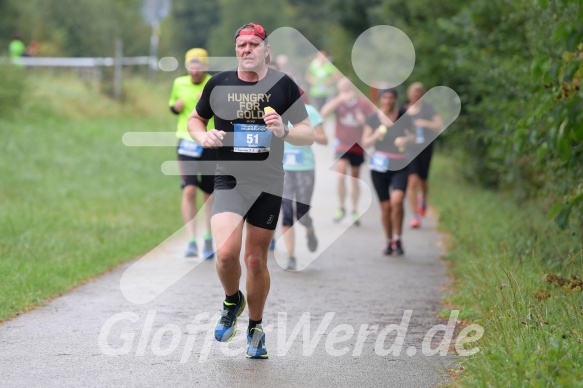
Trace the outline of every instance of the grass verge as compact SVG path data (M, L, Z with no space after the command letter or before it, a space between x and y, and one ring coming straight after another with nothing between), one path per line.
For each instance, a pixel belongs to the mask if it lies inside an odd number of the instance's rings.
M462 371L454 385L469 386L583 386L583 285L580 280L583 274L583 257L580 237L572 231L561 232L552 220L547 220L544 211L532 204L518 204L508 195L485 191L464 181L456 172L458 168L453 158L436 157L432 175L431 200L438 212L440 227L449 235L447 259L454 277L454 292L445 300L451 307L461 310L460 318L482 325L485 331L482 339L471 346L480 346L480 352L461 360Z
M129 148L122 145L122 134L128 131L173 131L176 119L167 111L167 101L171 85L149 85L144 82L129 79L126 85L127 101L123 104L117 103L86 86L77 76L39 73L27 75L27 89L21 106L11 108L11 114L0 119L0 178L0 321L35 306L155 246L180 227L179 200L179 177L164 176L160 171L161 161L175 159L174 148Z

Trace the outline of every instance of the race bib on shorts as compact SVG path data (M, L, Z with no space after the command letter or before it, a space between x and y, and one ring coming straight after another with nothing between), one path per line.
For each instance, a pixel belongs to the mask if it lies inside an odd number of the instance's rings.
M381 172L387 172L389 167L390 158L387 154L376 150L371 159L369 168L374 171Z
M179 144L178 150L178 154L192 157L197 158L201 157L203 151L203 147L196 142L182 139Z
M234 152L251 153L260 153L269 152L271 143L272 133L265 124L260 125L256 124L234 124Z
M283 163L288 166L298 166L303 164L304 160L304 154L303 150L299 149L286 149L285 148L284 153Z

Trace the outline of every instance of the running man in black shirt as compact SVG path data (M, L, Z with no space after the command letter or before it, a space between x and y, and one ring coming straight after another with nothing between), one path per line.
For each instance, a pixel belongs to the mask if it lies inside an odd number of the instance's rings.
M264 27L250 23L238 29L235 35L235 47L239 65L236 70L221 72L212 77L204 88L201 98L189 120L188 128L193 139L204 147L217 149L217 166L215 176L215 198L213 204L211 225L214 239L217 245L217 271L226 295L221 316L215 327L215 339L225 342L233 338L236 332L236 320L245 308L246 300L239 288L241 269L239 258L242 246L243 228L246 224L246 236L244 258L247 271L246 280L249 315L247 358L268 358L265 346L265 337L261 325L264 307L270 285L267 261L268 250L280 212L284 173L283 162L284 140L294 145L311 145L314 141L314 130L311 126L297 86L287 75L268 67L270 49ZM206 131L206 124L213 116L216 128ZM293 128L288 128L287 122L293 123Z

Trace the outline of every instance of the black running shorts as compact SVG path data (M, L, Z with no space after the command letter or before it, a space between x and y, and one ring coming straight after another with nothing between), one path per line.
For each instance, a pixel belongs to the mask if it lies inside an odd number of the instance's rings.
M406 193L407 183L408 183L409 169L406 167L397 171L389 171L385 172L371 171L372 182L380 202L382 202L390 199L390 192L394 190L400 190Z
M214 181L214 198L212 210L212 215L227 212L239 214L250 224L257 227L270 230L275 230L278 220L281 208L282 198L283 182L279 182L267 190L262 190L259 184L239 184L233 176L216 175Z
M364 155L359 155L355 153L349 152L337 152L336 154L336 158L339 159L347 159L352 167L358 167L364 163Z
M422 180L427 180L429 173L430 164L432 156L433 148L432 144L431 144L422 150L420 154L411 161L409 165L409 170L411 174L415 174L419 176Z

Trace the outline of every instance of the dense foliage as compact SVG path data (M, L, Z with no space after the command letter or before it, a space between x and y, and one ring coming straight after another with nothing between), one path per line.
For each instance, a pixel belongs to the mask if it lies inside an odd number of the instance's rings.
M561 228L567 227L570 212L578 230L583 227L583 119L581 81L583 77L583 8L577 0L517 0L432 2L425 0L368 0L364 2L353 0L337 0L336 8L339 12L339 22L355 37L366 27L379 24L389 24L399 27L411 37L417 51L417 64L413 77L431 85L446 85L458 92L462 101L462 113L456 125L447 134L449 147L461 151L466 177L486 187L511 189L519 201L533 198L545 206Z

